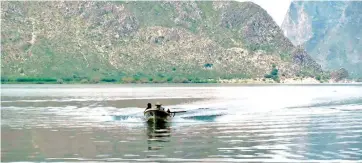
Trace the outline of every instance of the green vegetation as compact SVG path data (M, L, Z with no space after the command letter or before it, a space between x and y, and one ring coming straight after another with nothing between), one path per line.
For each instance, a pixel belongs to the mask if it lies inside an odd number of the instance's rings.
M212 68L213 64L207 63L203 65L205 66L203 67L208 68Z
M268 78L270 78L279 83L280 81L279 74L278 73L278 69L277 69L275 64L273 64L272 67L272 72L271 70L270 74L267 74L263 77Z
M143 1L101 2L92 2L82 1L66 4L49 2L39 3L26 1L17 3L11 2L2 3L1 8L4 12L2 22L2 62L2 83L135 83L212 83L220 79L233 79L263 77L266 68L258 65L260 59L266 64L270 64L278 58L279 53L282 58L292 55L287 53L280 54L283 51L292 51L294 47L288 43L273 20L259 7L251 3L229 2L221 2L217 4L205 1L189 2L147 2ZM268 77L278 80L278 70L271 73ZM262 50L256 62L252 51ZM287 63L291 60L286 59L281 61L285 65L300 66ZM288 70L292 67L282 67Z
M322 83L327 82L330 78L331 77L329 73L322 73L317 75L316 74L315 79L321 82Z
M203 78L191 76L176 76L176 77L160 74L156 76L152 76L140 74L137 74L129 76L124 76L120 78L101 78L95 77L91 79L86 77L81 77L74 75L73 77L61 78L58 79L54 78L29 78L31 77L23 78L13 78L1 77L1 84L12 84L23 83L32 84L30 83L37 84L60 84L83 83L95 84L100 83L216 83L216 80L214 79ZM232 79L230 78L221 78L224 79Z
M1 83L35 83L39 84L48 83L56 83L57 81L57 79L53 78L33 78L29 77L21 78L11 78L3 77L2 75L1 79Z

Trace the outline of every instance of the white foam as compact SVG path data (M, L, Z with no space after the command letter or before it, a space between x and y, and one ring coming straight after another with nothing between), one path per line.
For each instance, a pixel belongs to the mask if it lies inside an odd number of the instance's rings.
M114 86L109 88L100 87L90 88L64 88L60 89L56 87L52 88L43 87L38 89L24 88L7 88L2 92L2 96L16 96L18 101L39 103L52 101L57 102L82 101L101 101L106 102L112 100L147 99L197 98L205 98L208 100L193 102L170 106L164 106L172 111L186 110L186 113L176 114L173 121L176 123L204 123L204 121L192 117L212 117L214 122L233 122L257 119L283 118L287 121L295 121L299 116L336 114L345 111L358 111L362 109L362 105L358 103L359 100L362 101L362 86L341 87L335 86L322 86L318 87L308 86L301 87L291 86L259 86L255 87L241 86L215 87L152 87L118 88ZM100 107L95 103L85 107L72 106L60 107L37 107L33 106L25 107L16 107L16 100L7 100L8 104L13 101L15 106L8 106L0 108L7 111L13 110L22 111L38 111L78 119L87 119L91 121L102 122L115 121L118 123L142 123L142 120L144 108L139 108L131 107L127 108L107 107ZM51 99L35 99L38 97L48 96L51 91ZM347 102L351 100L351 105ZM121 117L118 121L117 116ZM354 100L357 100L355 105Z

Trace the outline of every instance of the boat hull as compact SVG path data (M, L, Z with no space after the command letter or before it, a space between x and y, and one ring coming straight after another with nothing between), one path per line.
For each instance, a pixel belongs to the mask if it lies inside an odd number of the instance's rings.
M171 119L171 114L167 113L166 111L154 109L149 109L144 112L144 114L145 120L149 123L156 123L169 122Z

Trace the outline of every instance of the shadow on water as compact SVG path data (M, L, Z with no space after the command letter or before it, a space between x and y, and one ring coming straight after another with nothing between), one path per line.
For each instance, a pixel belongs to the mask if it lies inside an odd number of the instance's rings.
M170 142L171 132L170 124L166 122L155 122L157 123L152 122L148 122L147 125L147 134L148 138L147 141L148 146L148 150L159 150L163 148L165 144L165 143Z

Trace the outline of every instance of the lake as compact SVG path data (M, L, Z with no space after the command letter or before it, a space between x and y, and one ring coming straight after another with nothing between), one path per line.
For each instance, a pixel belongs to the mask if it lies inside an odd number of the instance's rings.
M3 162L25 161L30 162L66 162L84 161L109 162L258 162L264 161L277 162L294 162L317 161L325 162L347 160L362 160L362 85L357 84L343 85L231 85L205 84L137 85L114 85L2 85L1 92L1 158ZM188 111L176 115L169 124L157 126L146 125L143 120L143 112L148 102L154 103L159 102L172 111Z

